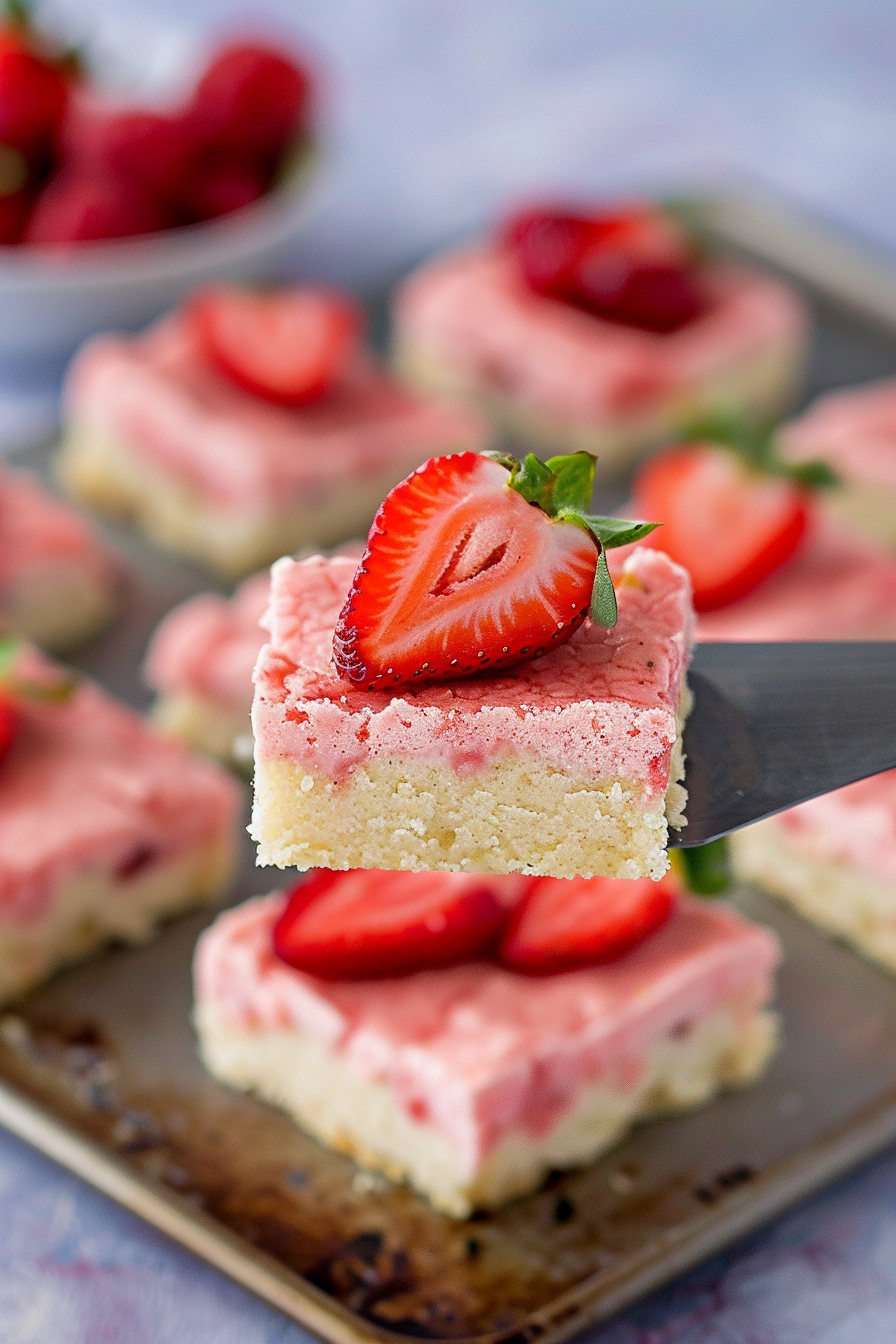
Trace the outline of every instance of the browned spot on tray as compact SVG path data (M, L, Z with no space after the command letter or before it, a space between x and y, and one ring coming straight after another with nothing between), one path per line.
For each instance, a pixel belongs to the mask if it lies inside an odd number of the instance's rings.
M141 1174L212 1217L374 1325L404 1337L452 1340L486 1334L508 1340L532 1341L548 1327L530 1320L562 1295L615 1264L620 1251L675 1220L685 1199L693 1201L694 1179L641 1188L641 1171L613 1187L617 1162L578 1173L553 1172L540 1192L501 1211L459 1222L439 1214L405 1187L396 1187L315 1143L275 1110L208 1082L208 1097L137 1086L127 1078L109 1037L94 1023L47 1019L21 1011L0 1018L0 1073L106 1147Z

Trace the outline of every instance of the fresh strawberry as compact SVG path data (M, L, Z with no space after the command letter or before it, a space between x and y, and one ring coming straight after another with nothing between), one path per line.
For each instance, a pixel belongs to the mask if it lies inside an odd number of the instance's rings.
M207 356L228 378L257 396L287 405L301 405L320 398L342 377L356 347L361 323L357 308L345 295L302 286L263 293L234 285L218 285L199 292L192 301L189 310L195 332Z
M0 688L0 764L8 753L18 732L20 724L20 714L13 698Z
M430 460L389 493L376 515L364 554L334 633L334 660L339 673L374 690L502 669L537 657L569 639L589 612L603 625L614 625L617 608L603 550L644 537L653 527L589 514L595 460L586 452L552 459L546 464L529 454L522 464L511 458L467 452Z
M202 159L197 162L192 179L181 193L178 204L187 221L202 221L228 214L245 207L260 198L270 188L270 178L256 165L241 159L213 156L209 160Z
M137 108L110 108L86 97L74 100L61 134L60 153L65 167L83 177L110 176L117 181L137 183L148 195L170 202L180 198L191 182L193 140L183 117Z
M606 319L658 332L674 331L695 317L705 305L685 237L670 216L655 207L639 206L607 213L574 213L546 208L525 211L512 218L503 234L515 255L526 284L537 293L581 307Z
M672 448L654 457L640 471L634 484L634 505L637 512L645 509L665 523L653 543L690 571L694 587L694 603L699 612L719 608L748 595L795 553L806 530L811 506L809 489L799 481L765 473L730 448L697 441Z
M68 93L68 83L59 71L27 50L7 49L0 49L0 141L19 150L29 158L42 157L51 149L61 125Z
M31 198L28 192L22 189L0 195L0 246L18 243L22 238L31 204Z
M119 238L155 232L169 226L171 219L164 206L134 182L117 180L109 176L81 176L71 171L61 173L49 182L37 199L25 235L26 243L47 245Z
M304 124L311 90L309 72L277 49L259 42L247 41L226 46L212 59L197 85L187 114L199 145L224 148L260 159L276 159Z
M500 946L500 960L510 968L528 974L543 975L614 960L638 945L663 925L673 912L680 885L670 873L659 884L648 878L628 880L602 877L565 879L547 877L536 879L512 914Z
M480 876L441 872L422 873L353 870L346 872L320 871L294 889L273 930L275 955L293 967L324 979L375 978L457 963L484 955L493 947L506 917L506 906L500 897L498 884Z

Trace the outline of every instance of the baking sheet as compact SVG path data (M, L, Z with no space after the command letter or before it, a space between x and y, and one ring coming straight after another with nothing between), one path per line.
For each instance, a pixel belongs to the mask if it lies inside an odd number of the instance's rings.
M553 1177L543 1190L499 1213L458 1223L436 1213L407 1189L395 1188L307 1138L275 1110L217 1085L198 1066L190 1023L190 952L210 913L178 921L149 947L112 952L66 973L16 1008L0 1014L0 1121L315 1331L333 1341L386 1338L559 1340L633 1301L896 1138L896 981L757 894L744 890L735 897L741 909L777 929L787 953L779 984L784 1046L761 1083L689 1114L649 1123L589 1170ZM703 203L721 245L745 247L813 286L819 324L809 392L896 371L896 279L887 289L870 260L772 205L726 201ZM122 621L76 661L124 699L142 708L148 698L136 672L148 634L163 611L197 588L214 586L199 569L161 557L148 544L111 529L136 564ZM279 877L255 868L248 840L236 900L276 885ZM39 450L26 455L40 465L48 454Z

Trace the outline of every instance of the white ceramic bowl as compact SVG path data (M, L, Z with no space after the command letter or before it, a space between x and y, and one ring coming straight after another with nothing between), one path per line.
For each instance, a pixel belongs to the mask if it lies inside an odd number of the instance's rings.
M206 281L228 277L254 279L270 275L283 251L300 233L321 202L324 190L316 154L307 158L284 183L248 207L208 222L134 238L80 244L54 254L51 250L12 246L0 248L0 389L8 394L29 386L48 385L56 380L80 341L99 330L135 330L171 306L190 288Z

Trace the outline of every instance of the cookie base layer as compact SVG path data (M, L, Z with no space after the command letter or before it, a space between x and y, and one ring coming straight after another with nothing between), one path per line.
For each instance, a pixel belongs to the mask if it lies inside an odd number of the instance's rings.
M804 349L790 345L765 351L731 369L722 371L702 389L667 401L635 414L621 415L600 423L582 423L553 418L483 382L473 384L465 374L449 365L442 356L407 337L396 345L394 363L404 379L424 393L470 402L507 433L535 449L544 449L556 453L589 452L598 458L597 472L604 478L618 476L649 449L660 445L681 425L722 410L757 421L776 418L793 404L805 370Z
M503 760L464 778L423 762L371 764L357 767L341 784L283 758L256 761L252 835L259 845L258 863L277 867L380 868L506 873L519 871L562 877L601 875L617 877L662 876L667 868L667 820L663 798L644 807L640 787L616 780L601 785L577 780L534 759Z
M349 482L334 483L324 498L313 491L301 502L289 501L279 508L258 509L218 507L180 481L147 462L104 425L75 421L69 428L56 463L57 478L70 495L100 511L135 522L157 545L205 564L229 579L238 579L285 555L310 547L328 547L365 532L384 497L401 478L419 464L419 455Z
M235 848L229 837L152 866L148 871L122 880L116 873L95 868L74 873L60 883L45 917L24 923L0 916L0 1003L17 997L41 983L56 969L86 956L112 941L137 944L150 939L159 921L212 900L227 887L235 867Z
M754 882L774 896L784 901L813 924L845 941L896 974L896 888L861 872L842 862L804 857L790 844L773 817L732 835L732 853L736 873L742 880Z
M585 1166L617 1141L634 1122L662 1113L700 1105L722 1088L750 1083L761 1071L777 1043L776 1017L740 997L704 1016L685 1036L668 1035L654 1043L637 1082L623 1089L602 1082L586 1088L573 1107L544 1136L518 1131L508 1134L474 1172L466 1170L444 1134L411 1118L385 1083L362 1079L341 1056L321 1041L297 1030L243 1030L225 1020L214 1003L199 1001L195 1017L203 1062L210 1072L226 1084L251 1092L282 1108L317 1139L395 1180L407 1180L442 1211L462 1219L477 1209L495 1208L538 1187L550 1169Z
M206 755L227 765L251 772L252 758L251 726L247 712L230 710L187 690L162 695L156 700L151 713L152 720L162 731Z
M79 566L75 560L67 559L31 569L4 593L0 608L0 630L5 628L53 653L62 653L88 641L108 626L115 616L117 603L116 584L110 580L101 580L93 567Z

